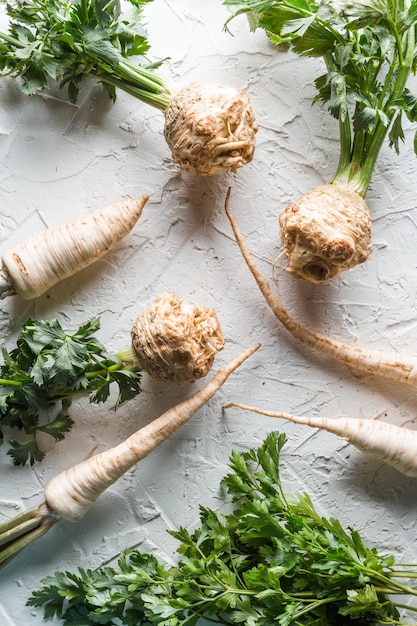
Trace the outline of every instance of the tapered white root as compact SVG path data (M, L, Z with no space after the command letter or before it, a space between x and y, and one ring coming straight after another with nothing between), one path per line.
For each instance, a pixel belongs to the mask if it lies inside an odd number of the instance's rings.
M259 343L243 352L225 366L203 387L188 398L162 415L117 446L94 456L54 477L46 486L45 497L48 507L59 517L75 522L82 518L102 493L139 461L145 457L191 418L207 401L211 399L231 374L252 354L259 348Z
M268 282L256 265L234 218L229 209L230 188L226 200L225 209L233 230L237 242L243 257L268 305L278 320L294 337L310 347L346 365L351 368L360 370L378 376L415 386L417 382L417 357L401 355L391 351L373 350L354 346L335 340L331 339L326 336L308 329L296 321L288 312L270 286Z
M390 465L403 474L412 477L417 477L417 431L401 427L379 420L370 419L340 418L330 419L322 417L306 416L297 416L287 413L270 411L236 402L228 402L223 408L236 407L262 415L274 418L284 419L296 424L300 424L327 431L345 440L363 452L367 453Z
M295 276L314 283L327 283L341 273L367 260L371 252L371 219L368 207L363 197L353 189L346 185L330 183L312 189L305 194L295 203L288 206L279 217L282 244L289 263L288 271Z
M213 363L215 356L224 348L224 337L215 311L208 307L197 306L187 302L173 293L164 293L157 297L136 319L131 332L133 349L139 369L148 373L156 380L178 382L191 382L207 375Z
M223 171L235 171L252 160L255 148L255 135L258 129L254 113L247 94L236 88L216 83L198 82L186 86L174 94L165 112L164 135L173 157L182 169L205 176L218 174Z
M25 299L37 298L60 281L85 268L106 254L130 232L137 222L148 199L147 194L138 199L128 199L108 206L93 212L86 216L44 231L19 245L5 252L2 257L2 271L4 276L0 284L0 292L4 296L15 293Z

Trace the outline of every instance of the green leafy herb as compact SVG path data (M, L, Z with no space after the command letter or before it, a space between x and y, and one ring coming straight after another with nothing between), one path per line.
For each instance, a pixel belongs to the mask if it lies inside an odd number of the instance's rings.
M40 321L29 318L23 325L15 348L9 352L3 349L3 362L0 368L0 422L2 426L16 427L26 434L23 440L11 439L8 453L16 465L31 464L42 459L44 455L37 442L37 434L42 431L57 440L61 440L70 429L74 421L66 414L73 398L81 394L89 394L90 402L102 403L110 396L110 386L115 382L119 391L116 401L116 406L132 398L140 392L140 375L135 369L135 362L131 348L112 356L94 336L101 326L98 318L82 325L74 332L65 331L58 320ZM59 413L45 423L44 416L53 408L59 406Z
M314 81L317 91L316 99L327 103L329 111L339 122L341 151L337 170L332 182L347 184L365 197L379 152L388 134L389 143L397 152L404 138L403 117L414 123L417 115L416 99L406 85L410 75L416 72L417 47L415 37L417 22L417 0L360 0L353 3L334 0L224 0L224 4L238 8L233 15L246 14L252 29L260 28L265 30L273 43L289 47L299 56L322 57L327 70Z
M182 626L195 626L202 617L215 623L254 626L332 626L392 624L403 625L399 613L403 606L398 599L402 595L417 596L417 591L402 582L403 577L416 578L417 572L403 570L392 556L382 556L373 548L366 546L358 531L344 529L337 519L321 517L307 494L284 494L280 478L279 462L286 435L272 432L258 450L252 449L246 452L233 451L230 460L231 471L221 482L233 504L232 513L222 514L204 507L200 507L200 526L191 532L184 528L170 533L180 542L178 566L166 567L153 556L133 550L123 553L115 567L107 566L94 570L79 569L78 573L59 572L44 579L42 588L34 592L28 601L28 606L43 607L45 618L56 616L66 625L81 624ZM417 607L407 607L416 612ZM396 593L396 601L390 596Z
M81 81L92 76L102 83L114 101L116 97L116 87L161 110L165 109L171 97L170 89L164 80L153 71L161 63L140 65L132 64L130 57L134 55L142 57L150 48L143 25L142 7L151 0L130 0L129 9L122 14L120 2L116 0L80 0L76 2L56 0L13 0L7 3L6 11L10 20L8 32L0 34L0 70L3 74L22 78L22 91L29 96L47 88L51 80L67 87L70 100L76 102Z

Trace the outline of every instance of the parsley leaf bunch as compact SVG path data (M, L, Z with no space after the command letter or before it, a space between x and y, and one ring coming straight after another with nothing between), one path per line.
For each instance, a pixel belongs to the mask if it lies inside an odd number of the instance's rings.
M161 110L165 110L171 98L171 92L167 83L153 71L160 63L133 64L129 58L133 56L143 57L150 48L143 25L142 7L152 0L129 0L129 9L122 13L120 0L80 0L76 2L57 0L13 0L7 3L6 12L10 20L8 31L0 34L0 73L22 79L22 91L29 96L47 88L51 80L67 87L70 101L77 102L80 84L86 77L93 77L103 84L112 99L116 100L116 87Z
M236 8L232 18L241 14L247 15L251 29L263 28L273 43L287 47L300 56L323 57L326 71L314 80L317 91L316 99L327 103L330 114L339 121L340 141L340 159L332 182L349 185L362 196L366 195L380 150L388 134L389 145L399 152L400 142L404 141L403 117L414 123L417 118L417 99L407 85L409 77L416 72L417 48L416 44L417 0L361 0L343 2L339 0L224 0L224 4ZM417 132L413 145L417 153Z
M150 554L142 553L135 549L124 552L115 567L104 566L94 570L79 569L77 573L59 572L42 580L43 587L32 594L28 601L28 606L43 607L45 618L58 617L64 624L146 626L196 626L202 618L214 623L253 626L334 626L391 624L404 625L400 617L400 595L417 596L417 590L403 583L404 577L415 578L417 574L396 562L394 556L384 556L365 544L358 531L344 529L338 520L320 516L307 493L286 495L282 487L279 468L281 451L286 439L284 434L272 432L260 447L246 452L232 451L229 465L232 471L224 477L222 484L232 503L232 513L225 514L200 506L200 526L192 532L184 528L170 532L179 542L177 566L167 567ZM409 606L410 611L417 611L417 607Z
M102 403L109 397L112 383L117 384L118 392L115 407L132 398L140 392L140 375L135 369L135 362L131 348L114 355L108 353L95 336L100 327L99 317L82 325L73 332L65 331L57 319L48 321L29 318L23 324L15 347L12 351L2 350L3 362L0 367L0 425L14 427L25 432L23 440L11 439L8 452L16 466L42 460L44 453L38 445L37 434L43 431L57 440L63 439L74 423L67 413L73 398L81 394L89 394L90 403ZM47 422L42 418L58 406L60 411Z

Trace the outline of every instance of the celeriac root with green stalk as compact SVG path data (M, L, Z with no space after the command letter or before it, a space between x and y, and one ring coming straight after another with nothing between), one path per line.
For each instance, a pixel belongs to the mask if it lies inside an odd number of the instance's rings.
M164 113L164 135L173 158L184 170L206 176L214 175L224 171L235 171L251 161L254 153L257 128L254 112L247 94L238 88L212 82L195 82L186 86L173 86L155 71L155 66L134 64L130 57L146 54L149 47L143 24L142 7L148 0L130 0L130 9L122 13L119 0L103 4L92 0L63 3L59 0L12 0L7 6L6 11L10 19L8 33L0 33L0 66L2 74L22 78L24 93L30 95L48 88L50 81L57 81L68 88L70 100L76 103L80 82L88 76L102 83L114 101L118 88Z
M127 235L136 224L149 197L147 194L138 199L127 199L110 205L75 220L47 229L43 232L4 252L1 258L2 266L0 273L0 299L16 294L27 300L38 297L60 281L71 276L101 258Z
M268 417L284 419L296 424L306 425L310 427L320 429L336 435L340 438L345 440L363 452L369 454L393 467L401 473L411 477L417 477L417 431L375 419L335 418L331 419L317 416L296 416L289 413L270 411L237 402L229 402L223 406L224 409L233 407L257 413Z
M37 433L44 432L58 440L63 438L73 423L66 412L75 396L88 394L90 402L101 403L109 398L111 385L120 389L114 407L135 397L141 390L141 373L145 372L157 380L177 383L192 382L207 375L216 355L224 348L224 338L215 310L189 303L170 291L160 295L138 316L131 330L131 344L129 348L112 355L93 335L100 325L97 319L83 325L75 332L64 331L58 320L46 321L28 320L24 323L15 349L10 352L3 350L4 363L0 367L0 423L6 426L10 425L23 430L26 435L23 440L11 439L9 453L16 465L40 461L44 455L37 444ZM43 423L51 408L62 408L49 423Z
M46 532L61 519L73 522L79 521L93 505L99 496L125 473L167 439L181 426L191 419L196 412L213 397L231 374L250 356L259 348L261 344L257 344L247 349L219 370L211 380L187 399L170 409L115 447L95 455L55 476L45 487L45 502L22 513L0 526L0 566L5 564L21 550Z
M417 358L413 356L401 355L391 351L377 350L372 350L357 346L353 346L308 329L294 319L283 305L279 298L272 289L267 280L256 265L229 207L231 191L229 187L225 203L225 210L241 253L259 288L266 302L278 320L288 331L294 337L306 345L346 365L351 368L356 369L378 376L415 386L417 385Z
M375 0L344 2L337 0L295 2L291 0L224 0L224 4L234 6L235 15L246 14L251 30L263 29L278 51L290 49L301 57L322 58L325 71L314 80L316 94L313 100L327 103L329 112L338 121L339 137L339 157L335 173L329 183L315 188L287 207L279 217L282 246L288 261L288 271L295 276L314 283L326 283L342 272L364 262L371 252L371 218L365 199L384 140L399 153L400 142L404 141L403 117L414 123L417 115L417 101L408 84L410 77L415 74L417 12L413 0Z

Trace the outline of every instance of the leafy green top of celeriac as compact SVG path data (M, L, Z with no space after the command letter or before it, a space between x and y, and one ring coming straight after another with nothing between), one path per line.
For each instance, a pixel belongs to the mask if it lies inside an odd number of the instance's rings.
M0 366L0 422L2 426L17 427L27 435L21 440L11 439L8 453L16 465L24 465L28 460L31 464L42 459L44 455L38 444L37 434L42 431L60 441L74 424L67 412L73 398L81 394L89 394L90 402L101 403L109 397L111 384L115 383L119 390L116 406L132 398L140 392L140 375L135 369L135 362L131 348L116 354L109 354L95 336L100 327L99 317L82 325L73 332L65 331L57 319L48 321L29 318L22 326L16 347L10 351L2 348L3 362ZM46 423L44 419L56 405L61 407L59 413Z
M141 100L163 111L171 99L171 92L166 80L156 74L154 70L160 63L139 65L131 62L133 56L143 57L150 47L143 25L143 5L152 0L129 0L130 8L122 14L120 0L9 0L6 9L9 19L8 32L0 34L0 73L22 78L22 91L28 95L47 89L51 80L67 87L70 100L76 102L81 81L88 77L93 77L102 83L114 101L116 97L116 88L120 88Z
M339 162L333 182L349 184L362 195L366 194L380 150L388 134L389 143L398 153L400 142L404 141L403 115L413 123L417 118L417 99L408 87L408 79L416 70L417 49L416 42L417 14L417 0L358 0L353 2L337 0L224 0L224 4L237 8L233 16L244 14L248 16L251 29L264 28L274 45L284 44L300 56L323 57L326 72L316 78L317 99L326 102L331 115L339 120L341 150ZM417 153L417 132L414 147Z
M233 504L231 513L225 514L200 506L200 526L192 532L184 528L170 532L179 542L179 563L173 567L167 567L154 556L134 549L123 553L115 566L104 566L94 570L79 569L77 573L59 572L42 580L43 586L29 597L28 606L44 607L44 618L56 616L67 626L75 624L91 625L96 624L136 626L196 626L202 618L214 623L253 626L375 626L379 624L404 624L399 615L401 595L417 596L417 590L403 584L402 577L417 578L410 565L403 572L393 556L381 556L375 548L366 546L358 531L344 529L338 520L320 516L307 493L288 495L282 489L279 465L285 434L271 433L259 448L244 452L232 451L229 472L221 482ZM399 594L394 601L392 593Z

